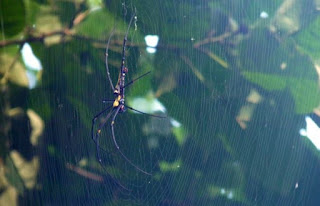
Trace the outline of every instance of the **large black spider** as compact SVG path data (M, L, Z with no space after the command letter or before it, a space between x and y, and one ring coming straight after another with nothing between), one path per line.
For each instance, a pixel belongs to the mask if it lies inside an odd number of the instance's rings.
M126 161L139 171L147 175L151 175L151 174L143 170L130 161L128 157L121 151L119 146L117 143L114 132L114 128L115 120L118 114L124 112L128 109L142 114L162 118L166 118L163 116L148 114L143 112L135 109L125 104L125 98L124 96L125 88L133 83L137 80L149 74L150 71L142 75L137 78L132 80L125 84L125 77L128 72L128 70L125 64L125 53L127 38L128 33L132 22L135 17L135 13L131 18L130 22L123 41L122 52L122 57L120 70L117 83L114 87L110 74L108 64L108 51L110 40L112 36L113 32L111 34L108 40L106 48L106 57L105 61L107 76L112 90L114 94L115 100L103 100L103 102L108 103L112 103L112 105L103 110L94 116L92 120L92 129L91 127L92 137L93 140L96 144L97 158L99 163L103 168L102 160L100 154L100 149L99 141L99 137L101 130L105 125L110 118L112 117L110 125L111 127L112 138L115 146L117 150ZM101 116L108 111L109 111L105 117L100 123L96 132L94 129L97 119ZM123 185L113 178L112 178L118 184L122 187L126 189Z

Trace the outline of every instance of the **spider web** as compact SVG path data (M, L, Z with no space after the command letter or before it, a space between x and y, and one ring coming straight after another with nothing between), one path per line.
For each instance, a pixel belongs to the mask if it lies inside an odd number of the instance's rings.
M129 109L124 113L119 113L116 118L114 126L115 137L122 153L128 158L129 162L124 158L116 148L112 138L110 125L112 116L103 128L100 137L100 145L99 151L102 158L102 167L107 173L109 180L108 184L114 185L119 190L121 198L125 201L131 201L136 204L143 204L148 201L148 197L151 193L145 195L145 191L157 189L157 187L161 187L161 181L156 177L160 175L159 166L160 162L166 160L167 155L174 149L172 142L174 142L174 138L171 134L171 125L170 121L171 117L166 118L150 117L152 116L137 113ZM139 71L145 73L145 68L139 70L141 53L141 48L129 45L139 44L136 34L137 26L137 18L133 22L128 35L128 42L129 46L126 47L126 60L125 64L129 71L126 79L126 83L142 74L133 74ZM127 86L125 95L134 101L134 92L139 99L152 91L150 78L151 74ZM110 70L113 82L116 82L118 75L119 67L114 67L115 59L120 59L117 51L112 51L112 48L108 53L111 64ZM128 8L124 2L122 5L124 19L127 18ZM108 111L97 120L98 124L103 121ZM153 99L146 99L145 106L150 108L148 101L152 104ZM144 171L153 175L148 175L135 168L135 166ZM142 107L143 112L153 114L150 112ZM120 37L121 35L115 37L117 42ZM152 60L146 59L148 64ZM166 115L158 113L160 117ZM135 105L141 107L142 105ZM166 146L164 150L163 146Z
M1 186L0 200L18 200L21 205L251 205L319 205L319 148L316 144L319 130L319 56L320 45L318 4L312 1L294 0L275 1L225 0L189 1L185 0L169 1L148 0L60 1L21 1L13 0L0 2L1 34L0 69L1 97L0 133L5 137L0 139L1 153L0 164L6 173L0 177L8 185ZM129 29L125 64L128 69L126 83L150 71L147 75L125 88L125 105L149 114L164 115L168 118L157 118L128 110L117 115L114 126L115 138L122 152L132 164L121 156L114 143L111 132L111 119L101 128L99 149L102 162L100 166L97 159L95 142L91 140L91 121L93 116L110 105L102 101L115 99L106 74L105 61L106 43L114 28L108 51L108 63L113 84L117 83L121 62L123 40L133 13L137 15ZM21 58L19 45L29 43L34 55L40 60L44 71L38 72L26 61L35 58ZM147 35L160 38L157 46L148 51L145 39ZM107 112L96 120L95 132L106 116ZM33 89L27 87L26 80L34 82ZM133 164L152 175L148 175L136 169ZM7 192L13 188L15 192Z

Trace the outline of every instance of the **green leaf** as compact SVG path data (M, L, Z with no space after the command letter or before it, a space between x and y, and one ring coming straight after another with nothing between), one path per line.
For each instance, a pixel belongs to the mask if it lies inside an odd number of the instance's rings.
M316 81L313 81L304 79L292 78L288 78L288 85L291 93L295 101L295 109L298 114L303 114L312 112L312 110L320 104L320 95L318 85Z
M181 166L182 163L180 159L179 160L175 160L177 161L170 163L172 162L161 161L159 164L160 170L163 172L169 172L178 171Z
M253 83L257 84L263 88L269 91L277 90L281 90L285 88L286 84L286 83L282 77L274 75L261 73L259 72L246 72L246 71L241 74L246 78L246 79Z
M319 16L305 29L300 32L297 36L296 38L298 45L298 49L302 50L305 53L309 55L310 55L311 58L315 60L319 60L320 56L320 32L319 34L320 28L320 16Z
M80 115L80 118L81 120L89 131L91 123L91 119L92 117L88 115L91 114L90 110L87 105L83 103L79 100L71 96L67 96L68 101L76 108Z
M0 11L2 30L4 33L4 35L8 37L16 35L23 30L23 29L25 25L25 7L22 0L1 0L0 3Z
M242 73L242 74L246 79L255 84L256 84L269 91L273 91L282 90L288 87L295 101L295 110L297 114L303 114L312 112L314 108L318 106L320 102L320 96L317 82L313 80L303 79L292 77L287 77L276 75L268 74L257 72L250 72L246 71Z
M85 20L80 24L76 27L77 30L79 34L88 36L94 38L98 38L105 37L109 34L113 27L115 22L114 17L114 16L104 9L99 9L90 12ZM118 28L123 28L118 26L120 26L118 23L116 24Z

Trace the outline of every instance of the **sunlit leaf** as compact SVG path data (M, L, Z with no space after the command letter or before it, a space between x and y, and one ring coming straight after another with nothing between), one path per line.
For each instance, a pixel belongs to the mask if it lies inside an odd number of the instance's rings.
M15 56L11 56L7 54L2 54L0 57L0 61L2 65L1 68L2 71L1 72L5 75L4 78L6 78L11 82L20 86L28 88L29 84L29 83L24 65L23 64L18 57L19 57L19 53L18 55L17 52Z
M18 170L14 162L10 156L7 156L6 160L5 161L6 164L5 164L7 172L6 175L7 179L14 188L21 194L23 194L25 187L23 179L20 175Z

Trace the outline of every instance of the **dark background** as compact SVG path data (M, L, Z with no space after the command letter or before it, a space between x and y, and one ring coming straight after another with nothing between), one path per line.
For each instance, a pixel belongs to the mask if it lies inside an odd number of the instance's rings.
M319 152L313 143L299 133L300 129L306 128L306 114L318 121L320 96L319 91L320 29L319 0L294 0L274 1L226 0L200 1L196 0L160 1L156 0L90 1L1 0L0 81L0 205L240 205L320 205L320 181ZM135 11L137 19L132 22L128 36L127 57L128 79L133 79L148 71L152 72L126 89L126 103L151 114L156 99L166 108L165 119L154 118L129 111L118 115L115 126L115 135L122 151L138 166L153 175L149 176L138 171L124 160L116 150L111 139L109 123L102 129L101 146L106 152L101 151L104 168L97 163L95 143L91 139L91 120L95 114L107 107L101 100L114 98L106 77L105 64L105 48L112 29L115 28L109 47L109 66L113 82L116 83L121 62L122 42L130 20ZM43 69L39 71L32 70L23 60L21 50L25 43L29 43L36 57L40 60ZM156 54L147 53L144 37L151 34L160 36ZM37 85L30 89L27 76L31 74L37 79ZM143 103L135 103L138 98L143 98ZM121 182L126 189L120 187L115 181Z

